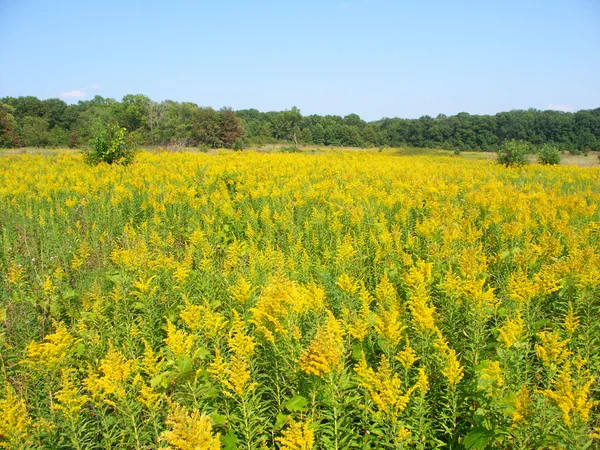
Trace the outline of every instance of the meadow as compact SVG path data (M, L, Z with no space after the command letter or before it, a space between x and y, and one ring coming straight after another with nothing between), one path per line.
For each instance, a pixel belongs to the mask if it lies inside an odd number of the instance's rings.
M438 155L396 156L385 152L265 153L245 152L140 154L130 166L86 165L78 153L0 156L0 448L101 449L436 449L597 449L600 442L600 320L600 168L532 165L508 169L488 160Z

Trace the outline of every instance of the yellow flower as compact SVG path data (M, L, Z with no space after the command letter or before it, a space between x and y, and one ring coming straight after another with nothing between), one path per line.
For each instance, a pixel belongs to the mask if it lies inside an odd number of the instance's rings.
M219 350L215 349L215 358L208 368L208 372L221 384L229 391L225 393L229 395L234 393L240 396L246 391L251 391L256 387L256 383L248 383L251 378L251 359L256 345L253 338L247 334L246 325L242 318L234 310L234 320L229 334L228 345L230 354L230 358L228 362L224 360Z
M309 346L302 354L299 361L300 366L305 373L320 376L327 374L338 369L341 363L341 359L343 354L343 331L340 322L336 320L332 313L328 310L328 317L325 326L318 326L316 335Z
M499 328L499 334L498 341L502 342L507 348L511 348L516 342L520 341L524 332L524 324L521 316L521 312L522 311L518 310L514 318L508 319L504 322L503 326Z
M26 347L27 357L23 362L26 366L37 370L41 369L46 370L50 370L62 364L69 353L73 351L78 341L70 335L65 325L62 322L57 324L56 331L52 334L47 335L44 339L42 343L37 343L33 341Z
M186 299L186 305L184 309L180 314L180 317L186 326L194 332L198 332L208 339L215 339L220 336L221 332L226 327L226 321L221 314L213 310L207 300L205 300L203 305L196 305L189 303Z
M513 427L518 426L518 422L525 421L529 413L529 405L532 403L529 391L525 385L523 385L520 390L514 401L514 411L512 414Z
M96 371L90 367L88 376L83 382L85 389L92 397L97 402L104 402L111 405L115 404L108 396L114 396L122 399L125 395L125 383L132 371L132 361L128 360L111 345L107 354L99 363Z
M538 356L543 362L547 366L554 364L560 364L572 354L566 347L568 342L568 340L561 341L557 332L541 332L536 334L542 345L535 344L535 349Z
M413 323L416 329L424 332L435 329L435 307L428 305L429 296L427 289L426 281L430 277L431 265L421 265L416 267L412 267L405 276L405 283L409 286L411 295L409 302L409 307L412 315Z
M9 284L13 285L17 285L25 279L25 270L20 264L13 263L8 270L8 280Z
M397 419L398 414L405 410L408 404L411 395L416 388L416 385L403 393L401 387L401 381L397 374L393 374L389 361L386 356L382 356L378 370L376 371L369 367L363 353L361 361L354 368L359 385L368 391L371 399L378 411L386 415L390 415L393 420Z
M238 276L235 284L228 289L231 296L235 301L243 305L248 301L253 293L257 289L254 287L242 276Z
M429 390L429 383L425 368L426 367L419 367L419 374L416 386L422 396L424 396Z
M12 449L25 447L30 439L29 435L29 431L32 422L28 414L26 405L23 399L18 399L11 385L7 382L5 386L6 392L4 399L0 399L0 448Z
M589 418L590 410L599 402L594 400L589 399L591 386L594 384L595 378L590 376L580 376L581 379L573 379L571 371L571 363L566 361L557 375L557 379L553 380L554 389L547 389L540 392L554 402L558 407L562 414L562 420L568 426L572 426L572 417L577 417L585 423Z
M63 370L61 375L62 381L60 390L55 394L56 402L52 407L56 410L61 411L67 420L74 421L83 407L90 399L88 396L81 394L76 384L76 370L72 368L68 368Z
M354 280L344 272L337 280L336 285L344 292L350 295L352 295L356 293L360 287L357 281Z
M563 327L569 335L573 335L576 331L580 324L579 318L575 313L571 302L569 302L569 311L565 316L563 322Z
M403 350L398 353L395 357L396 360L400 362L406 371L419 359L416 354L414 350L410 345L408 338L406 338L406 344Z
M175 359L181 356L191 356L193 344L193 336L188 335L184 330L178 330L167 318L167 336L164 340L167 347L171 352Z
M209 416L202 414L198 411L189 411L183 406L176 404L171 404L171 410L165 422L168 429L161 434L161 439L165 441L170 445L169 449L186 450L220 450L220 434L213 435Z
M479 374L477 385L478 390L485 392L485 395L490 398L497 397L501 393L504 382L499 361L488 361L481 370Z
M307 421L303 423L297 422L290 418L287 427L282 432L282 436L274 439L280 443L280 450L311 450L314 446L314 431L311 427L311 422Z

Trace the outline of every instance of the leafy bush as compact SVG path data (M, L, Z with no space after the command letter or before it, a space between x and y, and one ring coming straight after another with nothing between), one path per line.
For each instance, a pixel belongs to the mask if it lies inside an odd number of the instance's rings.
M243 150L246 146L243 138L238 138L234 143L232 149L235 151Z
M86 161L90 164L98 164L102 162L109 164L117 163L126 165L132 162L135 154L135 148L133 140L126 133L126 129L119 127L116 123L111 123L98 134L91 142L90 149L84 152Z
M529 147L524 143L513 140L505 140L502 145L499 151L498 150L497 162L507 167L512 166L521 166L528 163L526 156Z
M560 164L562 158L559 150L555 147L548 144L544 144L540 149L538 155L538 163L546 165L556 165Z

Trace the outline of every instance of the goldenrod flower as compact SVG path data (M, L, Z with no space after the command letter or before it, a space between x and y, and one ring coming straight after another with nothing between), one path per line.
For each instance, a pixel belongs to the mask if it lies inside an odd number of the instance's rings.
M404 410L408 404L411 395L416 388L416 385L403 393L401 387L401 381L398 375L393 373L388 359L384 356L382 356L378 370L376 371L369 367L363 353L361 361L354 368L359 385L368 391L372 401L380 412L384 414L389 414L393 419L397 418L398 414Z
M86 395L81 393L76 384L76 372L74 368L63 369L61 376L62 380L61 385L61 389L55 393L56 402L53 406L53 409L61 411L67 420L74 421L83 407L91 399Z
M26 445L29 440L29 432L32 422L29 416L24 400L18 399L11 385L6 382L5 389L5 397L0 400L0 447L8 449L19 448Z
M84 386L87 391L96 402L105 402L108 404L115 404L109 397L123 398L125 395L125 383L132 371L132 361L128 360L111 345L107 354L98 364L97 371L90 367L88 376L83 381Z
M63 363L68 354L73 351L78 341L70 334L64 324L61 322L57 324L55 332L46 336L41 344L33 341L26 347L27 357L23 362L26 366L37 369L51 370Z
M300 358L299 362L300 366L305 373L320 376L336 370L340 366L343 353L343 331L340 322L336 320L332 313L328 311L328 317L325 326L318 326L316 335L309 346L304 352Z
M213 434L209 416L202 414L198 411L189 411L183 406L176 404L171 404L171 410L165 422L168 429L161 434L161 438L171 446L170 449L185 450L220 450L220 437L219 433Z
M514 318L507 319L504 323L502 327L499 328L499 335L498 340L503 343L507 348L511 348L516 342L520 341L524 332L524 323L521 316L521 312L522 311L518 310Z
M487 361L486 365L480 370L477 385L478 390L484 391L485 395L490 398L497 397L501 392L503 387L504 381L499 361Z
M193 336L188 335L184 330L178 330L167 318L167 336L164 340L167 347L176 359L181 356L191 356L193 344Z
M314 446L314 431L311 426L311 422L307 421L303 423L297 422L290 418L287 427L282 432L282 436L274 439L280 443L280 450L311 450Z

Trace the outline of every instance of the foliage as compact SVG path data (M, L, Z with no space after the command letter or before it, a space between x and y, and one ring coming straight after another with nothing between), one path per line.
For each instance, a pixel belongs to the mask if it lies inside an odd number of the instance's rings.
M528 163L527 157L528 147L526 143L520 142L513 140L508 140L503 142L502 147L498 150L497 157L497 162L508 167L511 166L521 166Z
M135 151L134 142L131 136L127 135L125 128L120 127L115 123L110 123L90 142L90 149L84 152L86 161L90 164L98 164L102 162L109 164L121 164L126 165L131 163L135 155Z
M366 148L397 147L441 148L464 151L470 150L497 151L505 140L518 140L536 147L549 144L562 151L587 152L600 149L600 108L567 113L558 111L516 110L489 115L472 115L464 112L453 116L424 116L418 119L385 118L369 122L352 113L346 116L328 115L302 115L298 108L275 112L260 112L255 109L234 111L227 107L217 110L187 102L177 102L170 100L155 102L145 95L124 95L121 101L100 97L70 105L58 99L40 100L34 97L7 97L0 99L0 146L28 145L32 124L41 134L50 133L49 137L32 140L43 146L61 146L74 144L70 137L74 132L81 142L86 142L95 136L97 130L114 121L138 136L140 145L206 146L210 148L232 147L240 136L252 145L282 144L362 147ZM3 126L7 119L6 107L10 109L12 127Z
M557 165L561 163L562 158L559 150L555 147L548 144L546 144L539 148L538 159L538 163L545 165Z
M132 166L86 165L78 153L0 157L0 448L325 449L597 448L599 443L600 303L600 168L524 166L521 170L506 170L493 162L446 156L392 156L384 152L260 153L248 151L207 154L196 152L140 152Z

